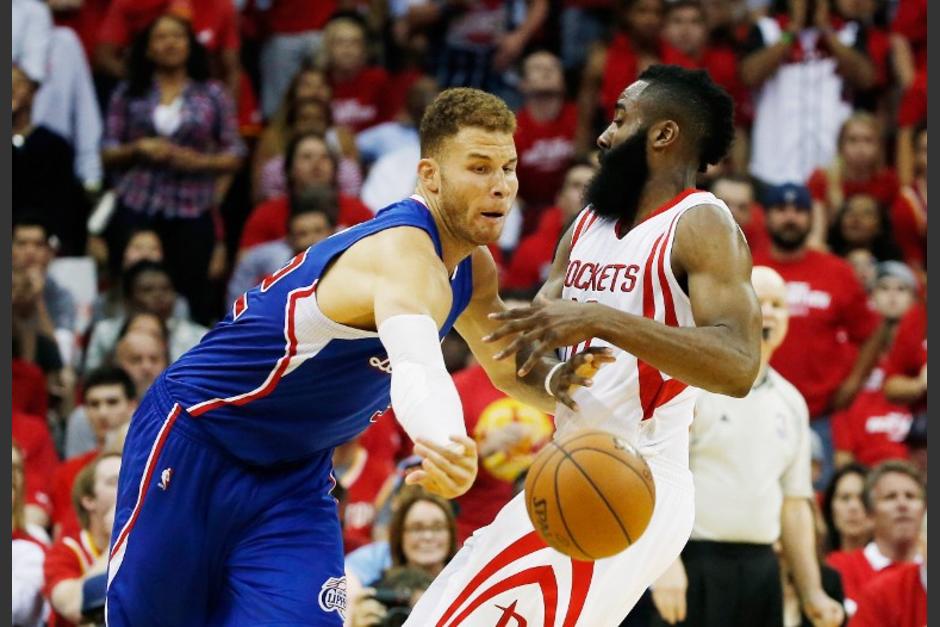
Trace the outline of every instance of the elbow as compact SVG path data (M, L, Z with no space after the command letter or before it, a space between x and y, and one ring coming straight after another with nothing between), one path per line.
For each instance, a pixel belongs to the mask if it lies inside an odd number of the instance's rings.
M743 354L732 360L733 364L725 374L721 387L717 392L731 397L740 398L746 397L750 392L760 370L760 361L757 355Z

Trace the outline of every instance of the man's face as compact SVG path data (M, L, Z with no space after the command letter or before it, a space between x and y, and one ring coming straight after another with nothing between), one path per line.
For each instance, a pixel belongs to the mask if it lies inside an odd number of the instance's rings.
M522 92L528 96L563 95L565 90L564 77L560 60L553 54L546 52L538 52L532 54L525 60L522 85Z
M298 215L292 218L289 225L288 242L295 254L299 253L329 236L333 230L326 215L318 211L310 211Z
M329 54L333 68L345 72L352 72L364 66L366 61L366 54L364 34L360 28L352 24L336 24L330 29L329 42Z
M687 6L670 11L664 25L663 36L668 43L684 54L693 57L698 57L705 49L708 34L703 13L698 7Z
M175 305L175 294L171 281L165 273L146 271L139 274L133 286L132 298L136 307L144 311L151 312L166 320L171 316Z
M630 8L622 11L621 18L632 36L644 42L650 43L656 41L660 34L663 12L663 3L659 0L636 0Z
M891 543L917 540L920 529L921 521L925 511L925 504L921 487L914 479L902 473L892 472L886 474L873 486L871 497L875 537Z
M136 406L135 402L126 396L123 386L119 384L107 384L93 387L86 390L84 403L87 415L100 445L103 443L107 433L127 423L130 419Z
M854 122L848 124L843 134L841 148L841 154L846 163L852 166L870 168L876 165L879 153L879 139L875 129L870 124L859 122Z
M92 497L83 497L83 504L89 512L91 518L99 518L103 521L109 519L105 516L116 503L118 480L121 463L121 457L115 455L111 455L98 461L96 466L93 493ZM110 533L111 529L106 529Z
M126 247L123 256L123 268L127 269L138 262L145 260L156 262L163 262L163 250L161 241L156 233L152 231L142 231L137 233L131 238Z
M877 311L885 318L889 320L899 320L910 307L914 299L913 291L905 281L899 278L891 276L884 276L876 282L872 295Z
M747 226L751 220L751 207L753 203L753 187L747 183L723 179L714 184L713 193L729 207L737 223L743 227Z
M569 220L579 213L584 206L584 195L590 181L595 173L595 169L584 165L577 165L568 170L562 187L558 194L557 203L561 209L565 221Z
M796 251L802 248L810 232L812 221L811 210L806 207L800 207L792 203L767 207L766 216L766 224L768 232L774 244L786 251Z
M34 226L19 226L14 229L12 241L12 264L14 269L45 268L51 259L51 250L48 243L45 231L42 227Z
M788 309L786 284L779 274L767 267L759 266L753 269L752 276L752 283L761 308L762 318L762 354L767 360L784 340L788 330L789 313Z
M484 245L497 241L518 190L518 180L516 175L517 157L513 136L507 133L494 132L472 127L463 127L456 135L445 140L439 155L440 193L444 216L452 231L462 238L477 245Z
M126 334L119 343L116 349L115 360L117 365L126 371L134 381L138 398L142 397L155 379L167 367L166 348L161 341L151 335L138 332Z
M316 185L331 185L334 177L334 171L333 162L330 156L329 150L325 142L318 138L311 137L302 141L296 146L291 171L291 177L295 193Z

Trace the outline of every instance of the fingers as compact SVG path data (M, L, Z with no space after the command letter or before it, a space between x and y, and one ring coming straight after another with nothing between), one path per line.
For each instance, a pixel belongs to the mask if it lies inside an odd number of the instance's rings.
M518 308L508 309L501 312L495 312L488 314L488 318L492 320L515 320L528 317L535 312L536 308L532 307L520 307Z
M523 365L519 369L517 373L519 377L526 377L532 369L539 363L544 355L552 351L554 348L553 344L543 341L539 341L532 345L532 350L529 356Z
M481 339L486 342L491 342L496 341L508 336L527 332L532 330L537 323L536 318L528 317L517 318L505 323L499 327L493 332Z

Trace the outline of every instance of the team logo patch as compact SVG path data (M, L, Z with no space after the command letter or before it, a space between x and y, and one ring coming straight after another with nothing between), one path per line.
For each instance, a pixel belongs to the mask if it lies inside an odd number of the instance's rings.
M318 602L321 608L325 612L329 612L336 611L344 620L347 603L346 596L346 578L344 576L339 578L333 577L328 578L321 587L318 598Z
M173 469L168 467L164 469L161 473L161 479L158 485L160 489L165 491L168 487L173 473Z

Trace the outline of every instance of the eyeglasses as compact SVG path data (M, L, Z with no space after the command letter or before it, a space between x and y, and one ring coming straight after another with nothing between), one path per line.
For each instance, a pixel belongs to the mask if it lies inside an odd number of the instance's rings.
M449 526L445 523L436 523L429 525L409 525L404 528L404 533L411 535L419 535L422 533L427 532L433 534L437 534L447 532L449 532Z

